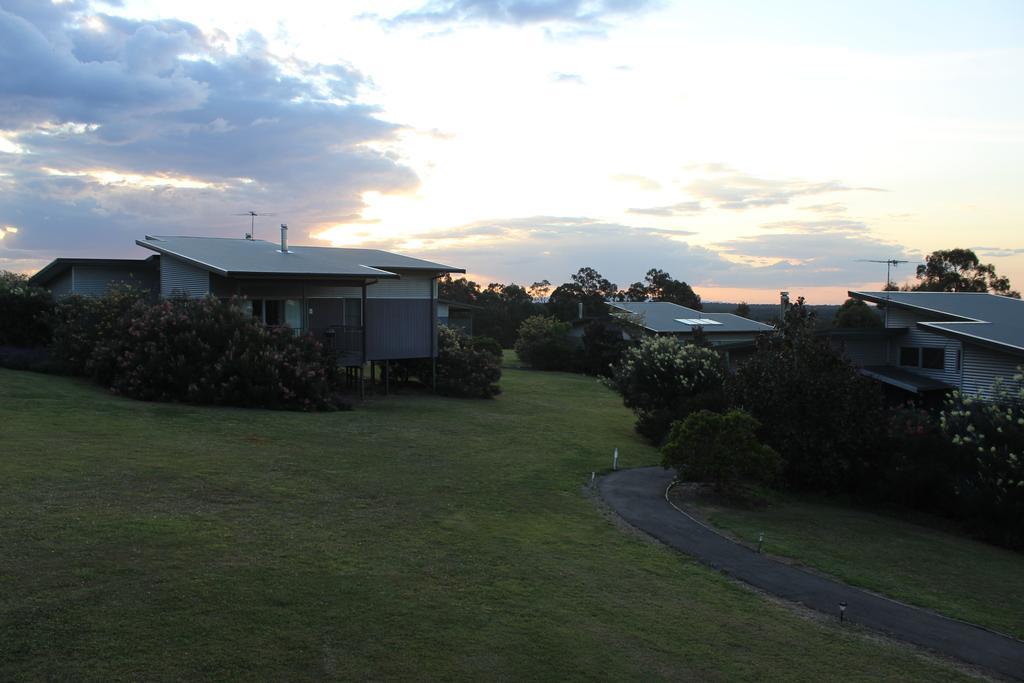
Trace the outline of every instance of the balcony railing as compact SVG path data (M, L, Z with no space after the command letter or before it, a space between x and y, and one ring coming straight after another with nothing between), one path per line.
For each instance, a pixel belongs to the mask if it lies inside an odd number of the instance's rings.
M321 333L328 348L333 349L340 364L345 365L362 365L364 358L363 333L363 326L353 326L339 325L326 328Z

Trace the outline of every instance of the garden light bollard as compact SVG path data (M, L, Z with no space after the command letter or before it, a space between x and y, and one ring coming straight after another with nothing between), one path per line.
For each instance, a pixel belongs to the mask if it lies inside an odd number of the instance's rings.
M841 623L845 621L845 612L848 604L844 601L839 603L840 617L840 621Z
M613 460L613 471L618 469L618 449L616 448L614 449Z
M762 550L765 535L763 531L759 533L757 552L761 554Z
M593 488L595 484L596 478L596 472L592 471L592 473L590 483L590 487Z

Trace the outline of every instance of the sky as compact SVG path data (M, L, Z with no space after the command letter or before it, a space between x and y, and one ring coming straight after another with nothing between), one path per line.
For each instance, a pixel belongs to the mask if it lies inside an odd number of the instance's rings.
M133 241L147 234L242 236L249 228L248 210L275 214L256 218L256 238L276 239L279 222L289 223L292 244L383 248L463 267L477 282L565 282L579 267L591 266L624 289L655 267L691 284L706 301L773 302L783 289L817 303L840 303L848 289L878 289L885 283L885 266L870 260L899 259L895 280L908 278L931 250L970 247L1020 288L1024 280L1024 6L1020 0L806 2L795 0L435 0L259 3L198 0L0 0L0 269L32 272L56 257L143 257Z

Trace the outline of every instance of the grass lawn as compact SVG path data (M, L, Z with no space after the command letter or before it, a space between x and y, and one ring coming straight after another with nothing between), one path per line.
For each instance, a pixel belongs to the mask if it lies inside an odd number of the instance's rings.
M853 584L957 618L969 621L1024 639L1024 555L886 515L872 513L857 508L785 496L766 509L745 509L697 504L696 510L714 525L747 542L756 544L759 533L765 532L765 552L789 558Z
M580 492L591 471L606 468L616 445L625 466L654 464L658 455L633 436L631 417L616 396L588 377L508 369L502 381L505 392L494 401L452 400L414 394L371 400L348 413L304 414L143 403L110 396L101 389L70 379L0 369L0 680L504 679L731 680L962 680L966 675L937 660L857 632L801 618L684 557L620 529Z

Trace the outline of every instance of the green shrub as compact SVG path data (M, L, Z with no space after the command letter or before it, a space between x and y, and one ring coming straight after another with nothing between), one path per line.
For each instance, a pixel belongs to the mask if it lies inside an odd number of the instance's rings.
M497 340L492 337L486 336L473 337L466 340L466 345L475 350L487 352L499 358L503 358L503 350L502 346Z
M637 414L637 431L655 443L660 443L668 432L673 421L683 419L692 412L703 409L724 409L725 403L722 387L725 371L720 355L713 350L684 343L672 337L646 337L638 345L627 348L605 383L623 396L624 404Z
M562 322L551 316L530 316L520 325L514 347L521 361L538 370L570 370L572 365L572 350L567 335L572 326L568 323Z
M445 396L483 398L491 398L501 392L498 385L501 375L501 359L490 352L476 349L471 346L468 340L460 331L441 325L438 329L437 385L437 393Z
M212 298L167 300L153 304L134 291L121 289L96 299L70 297L58 307L54 354L65 369L88 376L116 392L136 399L282 409L327 410L348 407L336 394L339 379L336 361L317 339L307 336L297 337L287 328L266 329L236 305Z
M53 298L47 289L28 284L27 276L7 271L0 271L0 346L21 347L25 348L43 346L49 343L51 334L49 318L53 308Z
M666 443L661 450L663 466L675 468L681 480L714 484L718 491L734 495L740 494L746 486L771 484L781 463L778 453L760 443L757 437L758 422L745 411L731 410L723 414L702 410L688 415L685 420L675 422Z

